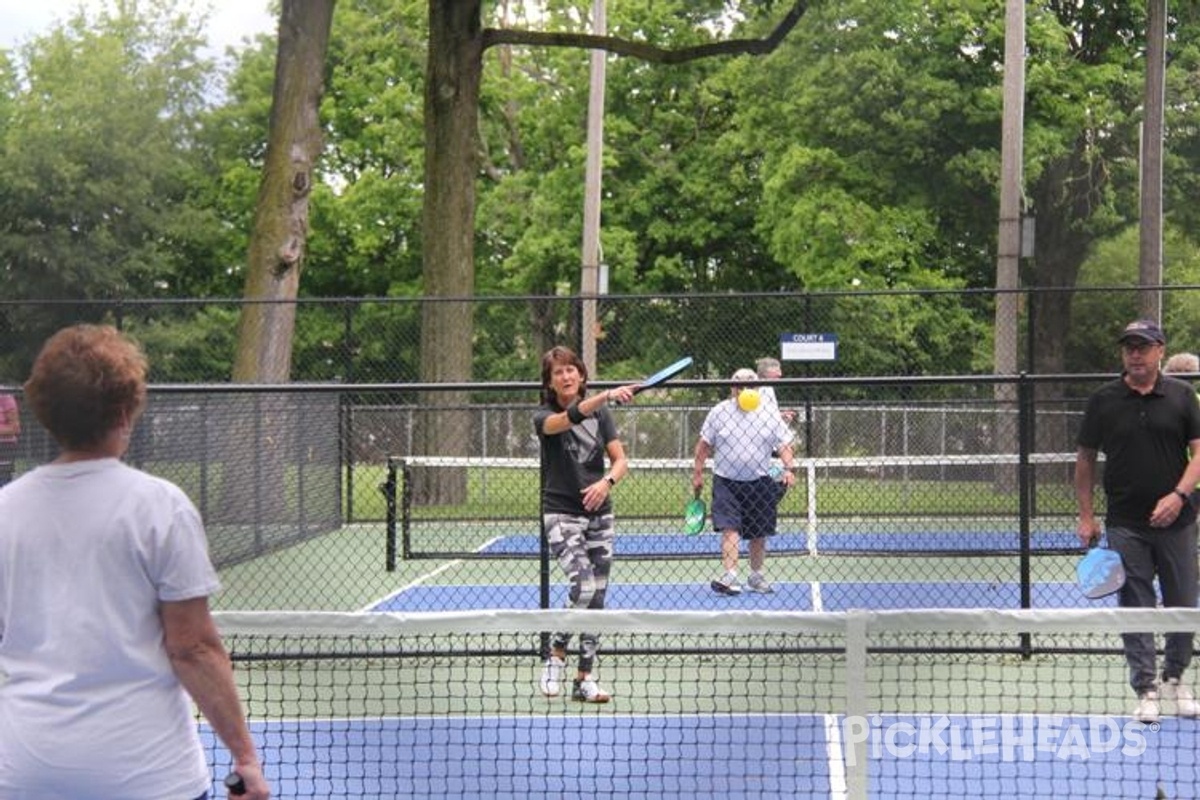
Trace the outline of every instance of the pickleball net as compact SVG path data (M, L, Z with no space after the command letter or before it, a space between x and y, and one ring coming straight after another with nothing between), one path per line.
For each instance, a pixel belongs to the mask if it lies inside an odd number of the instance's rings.
M795 457L796 481L778 506L778 531L771 544L772 553L808 555L892 555L896 553L968 557L1022 553L1058 554L1079 549L1074 527L1073 453L999 454L979 454ZM399 559L538 559L539 461L531 458L409 456L389 458L383 490L387 503L385 565L394 570ZM631 459L629 476L614 493L621 559L634 560L709 558L720 548L709 536L684 536L684 506L692 497L692 458ZM705 471L705 498L711 497L711 467ZM422 493L436 494L438 502L422 502Z
M1199 785L1200 720L1176 717L1176 705L1164 701L1159 722L1135 721L1119 633L1189 631L1200 626L1198 610L1075 609L1047 611L953 609L822 613L770 612L505 611L392 614L228 612L217 615L276 796L292 798L501 797L962 797L1060 796L1071 797L1181 797ZM537 687L546 632L560 629L600 633L601 653L596 678L614 697L604 706L570 700L571 656L560 697L544 698ZM228 770L228 757L206 732L215 777Z

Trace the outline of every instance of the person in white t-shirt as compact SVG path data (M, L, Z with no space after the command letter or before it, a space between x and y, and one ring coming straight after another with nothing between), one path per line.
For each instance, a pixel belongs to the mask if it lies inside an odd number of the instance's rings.
M774 590L764 574L768 538L776 533L777 508L784 491L795 483L791 431L774 408L766 407L760 400L757 376L753 370L739 369L733 375L730 397L714 406L706 416L695 448L692 481L693 490L698 493L703 489L705 461L713 459L713 482L711 512L714 529L722 533L722 576L709 585L720 594L732 596L742 593L738 577L739 539L747 540L751 570L747 585L752 592L770 593ZM771 474L772 453L777 453L785 469L777 481Z
M0 489L0 687L0 796L9 800L72 800L85 797L130 800L189 800L207 798L212 784L188 695L231 754L247 800L265 800L271 795L242 709L229 658L210 614L207 598L219 588L199 514L182 489L122 463L132 430L145 404L147 363L139 348L112 326L76 325L59 331L45 343L23 388L30 409L59 445L60 456Z

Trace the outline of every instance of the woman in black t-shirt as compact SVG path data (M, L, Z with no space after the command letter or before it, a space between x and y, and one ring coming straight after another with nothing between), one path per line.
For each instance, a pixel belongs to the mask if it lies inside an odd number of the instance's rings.
M628 403L633 397L637 383L587 395L588 370L580 358L567 347L555 347L542 356L542 404L533 418L541 448L541 518L551 552L569 578L569 608L603 609L613 552L614 531L611 492L629 470L626 458L608 403ZM578 669L572 688L572 700L605 704L610 698L592 676L599 639L593 634L581 633ZM570 633L555 633L540 679L540 690L548 697L558 696Z

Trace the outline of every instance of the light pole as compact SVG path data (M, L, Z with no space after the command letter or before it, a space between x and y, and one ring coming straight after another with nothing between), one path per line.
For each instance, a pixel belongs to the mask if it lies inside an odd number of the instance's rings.
M1025 0L1006 0L1005 49L1002 123L1000 209L996 279L994 369L997 374L1013 374L1017 371L1018 317L1019 258L1021 251L1021 221L1023 186L1023 114L1025 87ZM997 385L997 392L1012 391L1012 386Z
M1141 141L1139 253L1139 284L1142 288L1139 300L1140 316L1161 321L1162 315L1163 251L1163 153L1165 86L1165 51L1167 0L1148 0L1146 63L1144 110Z
M591 73L587 125L587 146L581 268L581 293L582 299L581 320L582 358L591 376L597 374L596 336L598 324L596 299L600 292L600 211L606 68L606 52L595 48L591 53ZM606 19L605 0L593 0L593 33L598 36L606 36Z

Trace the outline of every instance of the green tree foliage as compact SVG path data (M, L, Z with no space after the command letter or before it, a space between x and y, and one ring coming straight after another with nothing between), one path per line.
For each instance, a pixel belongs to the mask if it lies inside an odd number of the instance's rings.
M601 247L612 293L795 289L794 283L762 247L753 225L756 187L753 174L729 142L730 119L738 101L735 88L720 82L730 59L707 58L676 65L652 64L627 56L608 56L604 126ZM483 85L483 149L487 157L479 194L480 290L544 296L579 291L590 53L584 50L552 48L500 48L488 52ZM726 3L673 2L609 3L608 34L672 50L727 39L735 33ZM634 374L654 363L645 351L646 340L671 341L667 333L693 329L698 340L714 318L686 318L665 309L639 316L640 326L609 309L601 314L601 361ZM578 341L577 316L559 304L531 301L522 315L511 317L510 329L529 332L520 342L496 345L497 354L541 350L551 344ZM587 32L589 23L576 4L552 4L540 27L550 31ZM773 343L748 344L742 362ZM774 19L745 33L760 37ZM506 356L500 355L488 365L504 365Z
M78 17L67 26L27 46L23 89L14 100L4 139L6 227L9 237L6 259L27 258L44 268L8 271L9 288L22 295L75 296L120 295L131 286L145 287L148 275L170 282L173 252L160 236L145 236L169 228L166 222L186 187L178 177L199 97L201 72L187 67L180 49L194 48L197 40L174 41L191 34L133 19L103 17L93 30Z
M376 296L390 294L393 286L412 287L419 282L421 189L423 171L422 92L426 42L424 4L413 0L367 0L335 6L327 85L322 111L328 142L321 164L331 193L318 198L313 226L313 246L302 290L310 296Z
M205 209L189 202L197 175L189 158L203 105L209 65L199 57L198 21L172 14L164 4L150 3L89 17L83 10L11 54L12 69L3 71L5 94L0 103L0 264L0 292L7 300L32 299L77 300L175 294L179 289L178 277L197 243L216 227L216 219ZM94 315L96 306L61 306L49 313L13 305L5 308L6 341L12 343L5 371L21 376L35 348L49 331L66 321Z
M1166 78L1166 145L1164 149L1164 176L1165 204L1167 213L1185 235L1200 242L1200 209L1194 199L1200 194L1200 127L1197 123L1197 95L1200 91L1200 11L1200 3L1168 3L1171 14L1171 40L1168 47L1169 63Z
M981 148L992 158L998 145L997 73L994 60L974 66L989 17L994 22L999 13L984 3L853 2L821 5L792 41L756 75L744 67L737 82L760 101L743 105L739 121L744 141L761 149L763 206L756 223L773 252L808 289L887 288L941 288L964 284L979 275L995 229L994 196L979 176L964 168ZM982 206L986 214L966 215Z
M228 381L230 357L236 346L237 309L229 305L214 304L177 309L153 307L140 314L122 320L121 324L142 346L149 355L151 381L173 383L207 382L218 383Z
M203 176L194 183L193 202L216 217L220 223L198 247L181 272L178 296L227 298L239 295L244 284L246 259L255 201L262 175L274 72L275 48L274 37L260 36L257 42L235 54L233 67L220 85L222 101L205 110L191 153L194 168Z
M980 0L898 1L887 3L850 0L816 6L792 39L756 73L742 62L736 83L753 101L740 106L739 121L749 163L761 162L763 194L755 222L771 253L809 289L987 287L994 285L999 167L1000 98L1004 35L1002 4ZM1141 101L1143 12L1139 3L1043 3L1028 5L1025 153L1026 207L1037 214L1038 256L1026 265L1026 284L1071 287L1094 242L1115 234L1136 219L1137 112ZM971 363L991 369L982 346L970 353L964 345L987 343L986 308L938 309L914 307L900 316L913 342L941 338L918 335L920 325L958 330L928 364L959 370ZM1037 315L1042 369L1062 368L1071 321L1069 293L1049 296ZM1179 117L1195 115L1190 92L1176 81ZM895 331L882 330L872 340L899 342ZM1175 35L1188 48L1177 18ZM1130 281L1136 281L1136 259L1130 262Z
M990 371L990 303L985 295L938 294L949 289L988 289L994 282L1004 5L990 0L842 0L815 3L774 54L655 65L625 56L608 56L601 241L612 294L691 293L685 304L601 303L599 349L608 376L632 376L694 344L704 363L695 373L714 377L776 349L780 330L827 330L842 334L840 373ZM198 57L198 20L174 12L181 2L120 4L125 13L81 14L0 59L0 282L5 300L238 296L244 283L247 244L262 167L276 51L272 36L237 54L228 76ZM428 42L427 0L342 0L336 6L321 115L326 142L313 195L301 298L344 297L352 300L326 311L302 306L297 321L293 375L298 379L383 381L419 377L417 300L423 293L421 212L425 190L423 95ZM527 298L483 308L474 320L472 376L484 380L529 377L530 358L552 343L578 342L578 308L557 298L579 291L589 51L507 45L486 50L480 100L474 292ZM1113 0L1027 3L1026 203L1037 216L1039 256L1023 266L1026 286L1132 286L1136 281L1137 135L1141 101L1144 4ZM1172 3L1167 88L1166 198L1171 227L1165 272L1172 283L1194 282L1200 128L1200 4ZM669 49L766 33L787 4L741 0L609 0L609 33ZM206 345L230 348L228 319L214 306L128 307L122 321L166 353L157 379L189 380L185 360L216 380L219 359L193 352ZM1039 343L1062 349L1039 368L1107 369L1109 353L1088 344L1122 308L1099 289L1068 305L1037 308ZM484 2L482 25L587 32L591 0ZM48 316L0 305L0 335L26 342L0 369L19 377L28 352L59 319L96 316L96 306L73 303ZM1180 332L1198 329L1186 308L1167 304L1168 323ZM811 293L791 304L766 302L777 291ZM401 303L359 302L385 294Z
M721 160L735 177L748 170L750 226L759 237L761 250L788 276L790 288L839 293L819 298L824 324L845 341L838 355L846 371L876 374L887 372L930 373L973 370L979 362L986 327L962 302L939 295L898 294L874 298L869 307L852 293L859 290L944 290L970 286L995 231L993 199L980 178L961 167L974 157L961 143L987 149L997 143L998 116L979 109L971 87L994 86L995 76L973 75L957 61L968 42L962 29L968 20L987 20L982 8L939 14L935 3L847 3L816 6L781 49L760 64L744 58L728 66L720 80L737 108L722 144L731 154ZM993 210L986 228L966 212L982 206Z
M1121 325L1139 315L1136 292L1114 292L1115 287L1130 287L1130 267L1138 262L1139 232L1136 226L1130 227L1099 244L1081 272L1074 307L1076 323L1071 330L1068 349L1078 372L1112 372L1121 366L1115 344L1115 336ZM1164 295L1163 324L1168 337L1168 353L1180 350L1200 351L1200 290L1176 288ZM1200 286L1200 248L1195 239L1184 236L1178 227L1168 227L1164 236L1164 263L1165 281L1168 285L1194 287Z

